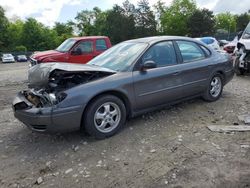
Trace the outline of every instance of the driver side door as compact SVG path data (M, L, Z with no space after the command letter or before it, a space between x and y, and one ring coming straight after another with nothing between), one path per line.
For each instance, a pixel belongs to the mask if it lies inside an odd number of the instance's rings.
M141 111L145 109L157 106L165 103L170 102L182 97L182 88L181 90L182 80L180 74L180 64L178 64L177 56L173 45L172 41L164 41L153 45L147 50L138 63L142 64L147 61L154 61L158 67L143 71L141 70L137 70L133 71L134 88L137 107L136 111Z
M76 44L71 51L69 55L68 62L73 63L78 63L85 64L92 59L93 59L94 55L93 41L89 40L84 40L86 41L81 41ZM82 52L80 53L73 53L75 52Z

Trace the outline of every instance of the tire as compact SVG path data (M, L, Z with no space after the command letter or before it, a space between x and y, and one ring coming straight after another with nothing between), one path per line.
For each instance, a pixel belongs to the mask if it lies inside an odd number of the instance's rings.
M115 134L122 128L125 123L126 119L126 109L124 103L118 97L111 95L102 95L89 104L84 115L83 122L84 127L86 132L97 139L102 139L113 136Z
M223 76L221 74L217 73L214 75L213 75L209 82L209 85L208 85L206 90L203 96L203 99L209 102L213 102L219 99L221 96L223 89ZM216 84L216 80L218 81L218 85Z
M236 57L234 65L234 69L237 76L239 76L244 75L246 71L242 68L239 67L239 62L240 64L239 58L241 57Z

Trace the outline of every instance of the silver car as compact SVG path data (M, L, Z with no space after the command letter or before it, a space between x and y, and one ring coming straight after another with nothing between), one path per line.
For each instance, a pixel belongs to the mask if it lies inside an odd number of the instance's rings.
M13 102L13 108L15 117L28 126L32 130L40 132L57 132L70 131L82 129L97 138L105 138L113 135L122 128L127 119L149 111L161 108L164 106L195 97L202 97L207 101L215 101L220 98L223 90L223 86L229 82L233 77L234 73L232 61L231 57L226 54L220 54L197 40L185 37L163 36L159 37L151 37L125 41L114 46L85 65L65 63L49 63L39 64L30 68L29 73L29 85L30 89L19 92Z

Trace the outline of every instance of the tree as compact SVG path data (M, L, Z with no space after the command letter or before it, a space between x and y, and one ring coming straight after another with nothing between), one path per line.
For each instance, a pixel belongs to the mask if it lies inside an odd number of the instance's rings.
M118 5L115 5L112 9L112 10L107 11L106 24L106 33L111 39L112 43L116 44L117 43L126 40L131 39L136 37L135 34L135 8L133 4L129 3L129 1L125 1L122 7Z
M243 13L245 14L236 15L236 30L239 31L243 31L246 27L250 20L250 15L247 13Z
M27 50L27 48L25 46L21 45L19 46L15 46L14 51L19 52L26 52Z
M67 35L71 36L72 34L73 36L73 29L71 25L70 27L70 25L66 23L65 25L65 23L55 22L55 24L53 28L57 33L58 36Z
M62 42L68 38L73 36L73 26L69 23L62 23L56 22L53 28L53 29L56 33L57 37L56 35L56 46L57 46L62 43Z
M114 43L118 43L127 39L129 35L130 31L129 31L126 23L130 21L128 19L123 13L123 8L117 5L115 5L111 11L110 9L107 13L106 28L107 26L107 34L110 38L113 44ZM130 30L133 30L133 28L130 28Z
M148 0L140 0L138 3L138 7L136 10L136 36L138 37L142 37L151 36L156 34L156 28L157 24L155 18L155 16L153 12L150 8Z
M161 26L163 27L163 31L165 34L172 35L187 35L188 33L188 28L187 21L196 9L196 5L194 1L192 0L174 0L169 8L167 8L160 21L161 21Z
M28 18L24 24L23 27L22 39L22 43L27 49L29 51L46 50L55 48L57 45L57 40L56 42L57 37L57 33L53 30L36 21L34 18Z
M162 34L163 32L163 30L160 20L162 20L164 14L166 9L167 9L167 8L164 3L165 2L163 2L160 0L152 7L154 7L156 20L157 24L157 28L156 29L158 32L158 34Z
M5 15L5 13L4 9L0 6L0 51L6 51L6 50L8 47L8 40L9 38L7 32L9 24L9 22Z
M21 46L22 44L22 39L21 41L22 37L23 29L24 22L19 19L18 19L14 22L10 22L7 29L8 37L8 44L9 42L8 48L10 51L14 49L18 46Z
M103 13L98 7L94 7L93 11L94 13L94 17L95 17L93 25L94 25L94 28L93 35L106 35L106 23L107 13L104 11Z
M193 13L189 18L187 21L187 23L191 37L199 37L213 35L215 31L215 19L212 11L207 10L209 9L204 9L200 10L198 9L193 12Z
M236 30L236 21L235 16L230 13L231 12L225 12L227 13L223 13L217 14L215 18L216 18L216 27L217 31L219 29L223 29L228 31L228 33L235 32Z
M84 11L79 12L75 18L76 22L76 26L78 29L79 34L83 36L87 35L91 35L94 31L94 27L93 25L95 17L94 12L95 11L86 10L82 10Z

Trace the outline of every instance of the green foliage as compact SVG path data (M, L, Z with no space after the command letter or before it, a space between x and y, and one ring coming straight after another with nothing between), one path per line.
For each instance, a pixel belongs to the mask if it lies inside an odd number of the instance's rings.
M64 23L56 22L54 28L53 26L53 30L54 30L56 31L58 36L67 35L71 36L73 32L73 28L69 23L65 24Z
M196 5L194 1L192 0L174 0L169 8L168 7L162 16L160 22L161 20L161 26L163 29L164 34L173 35L180 35L184 36L188 34L188 27L187 22L189 18L193 13L196 9Z
M106 27L107 31L107 35L110 36L112 43L117 43L122 41L128 39L134 35L135 26L134 24L133 15L130 16L128 15L123 14L124 10L123 8L117 5L115 5L112 10L108 11L107 14Z
M22 37L23 29L23 25L24 25L23 21L19 20L15 21L17 22L11 23L13 22L9 23L6 33L7 31L8 35L7 37L8 39L8 49L11 50L15 49L16 46L20 46L22 43L21 39Z
M163 0L159 0L152 8L149 4L149 0L140 0L136 6L127 0L125 0L121 6L115 5L109 10L103 11L97 7L90 10L83 10L77 14L74 20L63 23L56 22L54 27L50 28L40 23L35 18L29 18L25 20L21 20L17 19L11 22L6 18L4 9L0 6L0 52L11 51L39 51L43 50L54 49L66 39L71 37L75 34L80 36L99 35L109 36L113 44L118 43L122 41L140 37L152 36L160 34L189 36L196 37L213 35L216 28L216 33L230 33L244 29L250 20L249 12L239 15L235 15L228 13L221 13L214 16L213 12L206 9L197 9L195 0L173 0L170 6L166 6Z
M17 52L26 52L27 50L27 48L25 46L21 45L19 46L17 46L13 49Z
M209 9L204 9L200 10L198 9L193 12L193 13L189 18L187 22L190 34L190 36L194 37L211 36L214 34L215 30L215 19L212 11L207 10Z
M236 26L236 30L239 31L243 31L246 27L247 25L250 21L250 14L248 13L243 13L245 14L236 15L236 24L237 22Z
M34 50L44 50L43 45L43 43L46 41L43 41L43 25L38 22L33 18L28 18L26 22L24 23L22 37L22 44L25 46L27 46L27 50L31 51Z
M236 21L235 16L230 13L231 12L225 12L227 13L223 13L217 14L215 18L216 18L216 29L223 29L228 31L228 33L235 32L236 30Z
M140 0L138 3L138 7L136 11L136 36L139 37L143 37L156 35L156 28L157 24L155 18L155 16L149 5L149 4L148 0Z
M5 15L5 13L4 9L0 6L0 51L5 51L7 49L8 45L8 34L7 29L8 31L9 22Z

